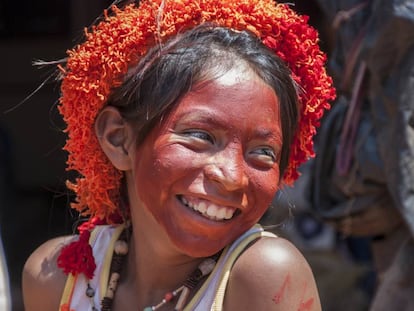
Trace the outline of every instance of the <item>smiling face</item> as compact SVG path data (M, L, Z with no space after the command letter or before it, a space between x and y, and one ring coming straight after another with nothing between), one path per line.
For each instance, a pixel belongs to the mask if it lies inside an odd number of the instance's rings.
M255 74L244 66L240 65L216 79L207 83L196 85L193 90L186 94L162 122L154 128L138 148L131 147L129 153L135 163L133 168L127 175L130 203L134 225L146 227L155 234L166 236L176 249L185 254L195 257L212 255L224 247L257 222L267 209L278 187L279 177L279 158L282 145L282 134L278 99L274 91Z

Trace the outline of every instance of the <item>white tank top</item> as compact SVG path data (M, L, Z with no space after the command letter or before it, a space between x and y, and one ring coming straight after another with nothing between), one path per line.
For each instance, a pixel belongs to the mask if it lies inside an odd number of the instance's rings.
M108 283L110 265L112 258L114 244L125 227L121 225L114 226L106 225L104 226L97 226L91 234L90 242L96 263L96 269L93 279L89 281L90 286L95 290L95 294L93 298L87 297L85 293L87 288L87 279L83 274L77 275L69 275L65 287L62 297L60 307L60 311L92 311L100 309L100 303L106 291ZM265 232L258 224L242 235L223 251L214 269L202 286L184 309L186 311L217 311L222 310L225 290L231 269L235 261L247 246L251 242L262 236L269 236L276 237L271 233Z

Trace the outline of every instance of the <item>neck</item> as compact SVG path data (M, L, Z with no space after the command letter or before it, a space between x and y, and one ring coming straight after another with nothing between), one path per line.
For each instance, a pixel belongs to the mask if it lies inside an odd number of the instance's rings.
M145 307L154 305L163 299L164 295L182 286L186 280L197 267L204 258L191 258L172 249L158 249L145 233L134 229L131 238L129 251L122 275L119 291L123 291L128 297L123 295L130 306L134 300L135 311L137 306L141 309Z

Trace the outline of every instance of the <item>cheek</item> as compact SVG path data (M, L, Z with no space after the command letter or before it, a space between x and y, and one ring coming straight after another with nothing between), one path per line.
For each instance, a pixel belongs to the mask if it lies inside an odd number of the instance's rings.
M135 159L135 169L136 173L135 178L135 182L139 191L143 196L147 196L152 193L151 189L157 189L157 193L161 196L165 196L166 194L174 184L174 182L184 177L196 168L197 164L192 153L191 156L188 151L171 144L164 144L161 146L156 146L153 148L149 148L140 151Z
M167 145L154 151L153 156L153 161L154 163L153 168L161 180L160 181L161 183L166 182L172 184L173 182L186 176L191 172L196 170L199 165L199 162L192 152L185 148L180 147L182 146L171 144L173 145Z
M257 173L250 176L250 183L254 188L255 203L255 208L261 212L265 213L264 212L269 206L272 201L274 196L278 189L279 181L279 171L278 167L270 171L265 173L263 172Z

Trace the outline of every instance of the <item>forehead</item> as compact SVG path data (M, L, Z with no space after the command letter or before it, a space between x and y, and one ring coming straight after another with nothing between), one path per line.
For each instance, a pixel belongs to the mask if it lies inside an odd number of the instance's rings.
M258 122L265 122L267 121L279 123L280 115L279 100L273 89L267 84L250 69L246 66L237 66L217 76L213 79L196 83L190 91L184 95L170 115L174 118L190 114L202 114L210 119L219 118L235 123L240 122L248 118L254 119Z

